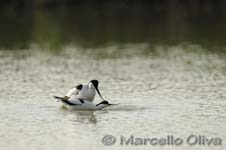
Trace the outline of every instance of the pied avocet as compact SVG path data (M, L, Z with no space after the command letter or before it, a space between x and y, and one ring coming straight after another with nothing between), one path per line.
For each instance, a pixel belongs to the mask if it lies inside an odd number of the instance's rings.
M105 100L97 104L96 105L89 101L81 99L71 99L67 97L68 96L62 97L55 96L53 97L61 101L65 107L69 109L82 110L99 110L105 107L112 105L118 105L116 104L111 104L107 101Z
M101 99L104 100L98 88L99 83L98 80L92 80L87 83L89 84L80 84L76 86L70 90L69 91L66 95L68 97L74 99L83 99L87 101L93 102L95 95L95 90L96 90Z

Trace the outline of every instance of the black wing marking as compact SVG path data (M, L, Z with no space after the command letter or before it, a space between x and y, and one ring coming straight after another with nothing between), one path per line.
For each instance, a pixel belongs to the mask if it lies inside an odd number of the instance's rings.
M84 100L79 98L78 100L82 103L84 103Z
M80 84L74 87L78 90L80 90L84 87L82 86L84 85Z

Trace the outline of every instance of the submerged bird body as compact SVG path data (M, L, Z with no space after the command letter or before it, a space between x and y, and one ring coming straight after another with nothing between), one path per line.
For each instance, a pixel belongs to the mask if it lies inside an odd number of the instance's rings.
M63 104L67 109L82 110L99 110L110 105L115 105L113 104L109 104L108 101L103 101L97 104L96 105L89 101L81 99L71 99L67 97L59 97L55 96L54 98L61 100L61 101Z

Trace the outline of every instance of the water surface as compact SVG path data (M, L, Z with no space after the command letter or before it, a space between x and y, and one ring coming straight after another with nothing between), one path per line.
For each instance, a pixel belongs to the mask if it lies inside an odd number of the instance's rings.
M45 150L53 149L57 150L64 149L68 150L77 149L178 149L225 149L226 132L225 128L226 116L226 56L224 52L216 50L212 51L199 45L188 44L168 45L162 45L152 46L146 43L139 44L126 44L122 46L113 45L101 48L81 50L73 46L65 47L61 52L51 51L44 51L34 46L28 50L10 51L0 50L0 117L1 121L0 128L0 147L5 150L26 149L36 150L41 149ZM114 107L110 107L100 111L71 111L62 108L60 103L55 101L52 97L54 95L64 95L68 89L80 83L85 83L92 79L98 79L100 82L100 90L105 98L110 100L113 103L121 103ZM152 137L163 138L169 135L173 135L177 137L185 138L192 134L201 135L211 138L217 137L222 138L223 142L222 146L189 146L185 144L181 146L121 146L119 140L121 135L127 137L131 135L143 138ZM116 137L116 143L112 146L104 146L101 142L103 135L112 135ZM96 96L95 103L99 102L100 98Z

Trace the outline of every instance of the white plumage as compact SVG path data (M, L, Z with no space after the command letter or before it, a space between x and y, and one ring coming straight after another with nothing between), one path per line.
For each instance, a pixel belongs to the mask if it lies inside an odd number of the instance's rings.
M87 84L80 84L69 90L66 95L67 97L75 99L77 98L78 99L85 99L87 101L93 102L93 101L95 97L96 91L97 91L101 98L102 99L103 99L99 91L98 87L99 83L98 80L92 80Z

